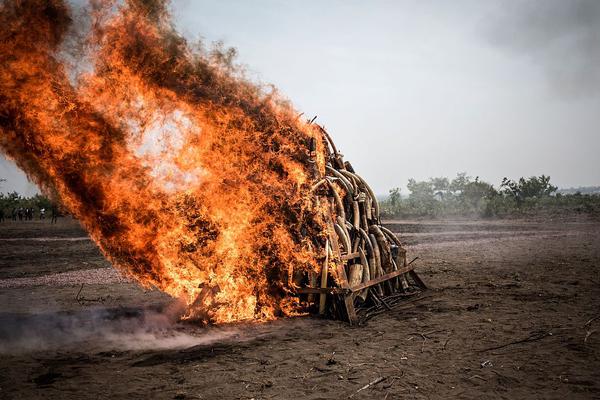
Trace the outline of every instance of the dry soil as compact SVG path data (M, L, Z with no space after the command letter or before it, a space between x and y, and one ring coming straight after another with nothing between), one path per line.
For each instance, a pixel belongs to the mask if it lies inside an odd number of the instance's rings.
M46 221L0 223L0 399L101 399L105 398L226 399L377 399L506 398L583 399L600 398L600 223L582 220L534 221L388 221L388 225L407 243L410 258L418 256L417 270L430 288L422 297L370 320L364 327L350 327L342 322L305 317L260 324L243 324L206 328L176 322L179 304L158 291L146 291L118 276L75 221L64 219L55 226Z

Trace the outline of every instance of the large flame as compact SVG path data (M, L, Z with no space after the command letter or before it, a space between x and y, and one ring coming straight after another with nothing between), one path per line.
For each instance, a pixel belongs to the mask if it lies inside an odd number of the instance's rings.
M92 2L86 15L75 18L69 6L58 0L13 0L0 3L0 146L45 192L60 201L81 223L115 266L144 285L156 287L188 303L188 316L214 322L272 318L294 312L294 304L286 294L291 270L315 270L324 225L322 214L309 195L309 188L324 170L324 146L320 131L298 117L298 113L274 92L268 92L244 79L231 65L228 53L191 48L173 29L163 1Z

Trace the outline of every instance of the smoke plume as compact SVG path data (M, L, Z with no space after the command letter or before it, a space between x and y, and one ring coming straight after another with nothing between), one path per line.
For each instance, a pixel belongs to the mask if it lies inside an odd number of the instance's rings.
M176 321L177 314L149 309L118 308L114 309L92 308L80 312L46 313L26 315L16 314L0 314L0 354L18 354L32 352L58 350L65 351L87 349L91 351L162 349L181 349L231 339L238 341L245 338L237 327L206 328L196 331L187 327L179 326Z

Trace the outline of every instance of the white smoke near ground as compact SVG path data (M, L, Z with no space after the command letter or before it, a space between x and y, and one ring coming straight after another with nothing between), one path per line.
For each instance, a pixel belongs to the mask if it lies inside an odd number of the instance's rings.
M177 322L181 311L177 307L163 311L148 309L118 308L92 308L74 313L0 314L0 354L18 354L49 351L74 351L143 350L180 349L227 340L238 340L241 336L240 329L234 326L214 327L199 327Z

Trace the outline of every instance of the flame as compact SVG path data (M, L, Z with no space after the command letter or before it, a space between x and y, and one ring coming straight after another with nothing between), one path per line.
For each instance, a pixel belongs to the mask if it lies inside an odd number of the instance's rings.
M161 1L92 2L85 15L76 16L66 3L57 0L14 0L0 4L0 147L46 194L61 202L81 223L114 266L146 287L155 287L188 303L187 317L215 323L254 319L263 320L296 313L298 307L288 296L290 270L317 271L319 256L314 249L323 247L325 226L323 212L310 196L310 188L324 172L325 146L319 129L299 118L297 112L279 94L248 82L228 61L227 53L195 49L173 30L165 4ZM316 145L316 160L311 160L311 143Z

